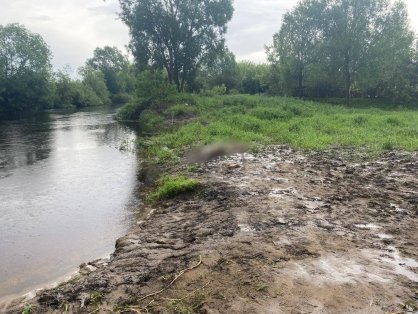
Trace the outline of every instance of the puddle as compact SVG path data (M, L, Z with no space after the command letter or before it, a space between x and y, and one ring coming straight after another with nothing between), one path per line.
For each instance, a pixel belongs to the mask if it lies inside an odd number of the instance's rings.
M283 196L288 195L296 195L298 194L296 190L292 187L288 188L282 189L279 188L276 188L272 189L268 195L269 195L269 197L279 198L283 198Z
M326 204L322 201L318 200L305 200L303 204L307 209L314 210L318 209Z
M400 207L395 204L390 204L390 207L394 209L395 209L396 212L398 212L402 213L407 211L407 210Z
M359 229L369 230L374 229L379 229L383 228L377 225L372 223L367 223L369 224L355 224L354 226Z
M418 282L418 263L416 260L409 258L402 258L399 250L394 247L390 246L388 249L392 258L382 258L382 262L383 261L393 265L395 273L406 277L412 281ZM415 268L415 271L411 270L411 268Z
M296 267L296 276L305 278L311 282L315 282L320 285L323 283L336 283L340 284L355 283L362 281L387 283L391 281L382 274L379 269L375 269L364 264L364 261L358 261L346 258L348 256L342 256L328 255L308 264L302 265L304 264L294 263Z
M384 234L377 234L377 235L380 239L385 240L393 239L394 237L392 235Z
M256 230L254 228L247 224L238 224L238 228L239 227L241 232L250 233L256 232Z

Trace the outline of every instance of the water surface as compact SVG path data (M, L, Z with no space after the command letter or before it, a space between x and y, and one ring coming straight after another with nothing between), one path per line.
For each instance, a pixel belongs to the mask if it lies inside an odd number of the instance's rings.
M101 109L96 111L67 114L58 114L48 113L29 120L13 122L0 122L0 300L10 296L22 294L51 282L74 271L80 263L105 256L113 251L115 240L129 230L135 202L136 176L137 164L135 154L118 149L136 137L132 130L112 120L113 109Z

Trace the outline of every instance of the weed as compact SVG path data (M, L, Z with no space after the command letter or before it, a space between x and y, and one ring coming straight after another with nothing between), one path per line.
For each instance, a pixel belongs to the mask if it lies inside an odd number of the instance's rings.
M173 312L175 313L184 314L194 314L201 313L200 309L201 309L205 302L207 297L205 293L203 292L198 292L191 297L187 301L186 299L171 301L167 303L167 308Z
M189 192L193 192L197 187L198 183L196 180L189 179L183 176L165 176L159 180L158 185L156 191L150 194L146 199L151 202L157 201L161 199L175 197L175 196Z
M62 311L65 313L69 312L71 307L70 304L66 303L63 303L61 306Z
M92 292L90 296L90 302L93 306L97 306L100 305L103 299L103 295L99 292Z
M395 145L391 142L389 141L384 143L383 142L382 149L384 150L388 150L390 151L395 149Z
M410 312L414 312L418 310L418 305L412 300L408 300L403 303L399 305L402 310Z
M22 313L23 314L30 314L32 309L31 305L26 305L23 310Z
M190 173L192 173L198 170L199 168L200 167L196 164L191 164L187 166L187 171Z
M402 122L398 119L394 117L390 117L386 119L386 123L393 126L401 126L402 124Z
M359 117L355 117L353 121L353 125L356 126L362 126L366 125L368 121L367 117L361 116L357 116Z
M260 284L257 288L256 290L259 292L264 292L268 290L269 286L266 284Z

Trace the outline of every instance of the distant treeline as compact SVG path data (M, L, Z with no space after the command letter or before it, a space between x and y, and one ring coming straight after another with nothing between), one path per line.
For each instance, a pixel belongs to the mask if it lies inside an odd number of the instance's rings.
M121 7L120 19L129 27L131 36L130 51L134 58L134 62L115 47L97 48L92 56L78 72L78 78L74 79L65 71L53 72L51 64L51 52L42 38L18 24L0 25L0 118L14 118L26 113L52 108L84 107L129 102L129 112L140 112L150 103L165 100L170 93L195 92L211 95L244 93L249 94L261 93L309 98L345 98L348 104L352 97L385 99L398 104L418 102L418 41L408 23L408 16L405 3L401 1L377 0L301 0L295 8L284 15L281 27L274 36L272 45L265 48L269 60L265 65L246 61L237 62L233 53L225 45L226 24L232 19L234 9L231 0L202 1L170 0L119 0Z
M33 113L51 108L60 109L107 105L113 103L124 103L128 101L134 89L135 80L133 66L123 54L116 48L108 47L95 49L93 58L87 60L84 66L78 69L77 79L72 78L70 68L54 72L51 63L51 53L47 45L40 35L32 33L23 26L18 24L10 24L5 26L0 26L0 119L15 119Z

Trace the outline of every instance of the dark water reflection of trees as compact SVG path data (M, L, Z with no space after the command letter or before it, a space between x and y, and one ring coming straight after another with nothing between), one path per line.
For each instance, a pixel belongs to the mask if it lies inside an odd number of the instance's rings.
M22 121L0 122L0 178L9 175L11 170L27 165L31 165L48 158L50 154L51 150L52 135L51 130L51 124L52 120L48 113L44 113L23 122Z

